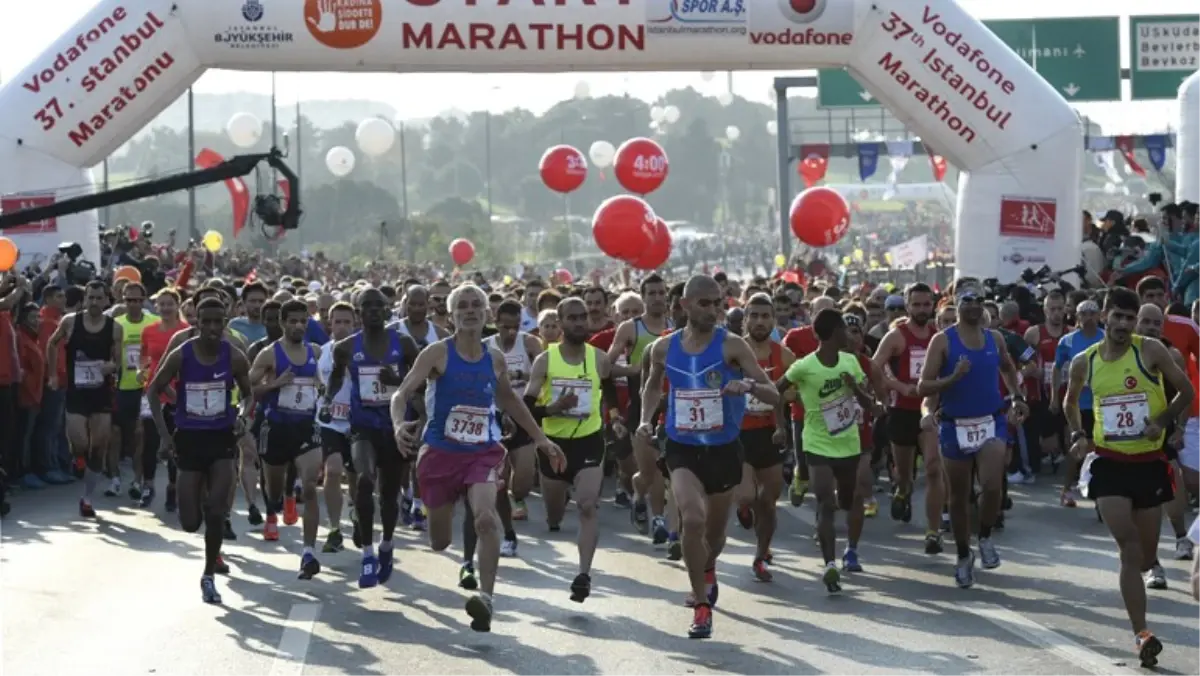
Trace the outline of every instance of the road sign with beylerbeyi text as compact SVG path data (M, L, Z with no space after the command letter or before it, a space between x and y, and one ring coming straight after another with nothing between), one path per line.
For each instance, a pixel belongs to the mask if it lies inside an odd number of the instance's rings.
M993 20L982 22L1003 42L1029 64L1069 102L1116 101L1121 100L1120 30L1119 19L1115 17ZM878 106L879 102L845 70L823 69L818 72L818 105L822 108L836 108Z
M1130 18L1130 66L1131 96L1133 100L1166 99L1175 98L1182 81L1200 67L1200 15L1171 15L1167 16L1134 16Z

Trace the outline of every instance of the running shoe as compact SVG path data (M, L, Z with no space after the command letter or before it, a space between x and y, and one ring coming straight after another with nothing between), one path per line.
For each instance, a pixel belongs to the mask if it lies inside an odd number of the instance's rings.
M407 497L403 497L400 501L400 513L401 521L404 527L409 527L412 525L413 513L413 501Z
M216 589L214 577L206 575L202 576L200 584L202 592L202 599L204 603L213 604L221 604L222 600L221 596Z
M701 603L694 606L693 616L693 620L689 628L688 637L692 639L706 639L712 637L713 629L713 615L712 608L707 604Z
M1148 630L1143 630L1136 635L1135 640L1135 651L1138 655L1142 668L1151 668L1156 666L1158 662L1157 657L1163 650L1163 646L1161 642L1153 633Z
M79 501L79 513L82 518L96 518L96 513L90 502L85 498L81 498Z
M502 541L500 549L500 556L505 557L516 557L518 550L518 543L516 539L507 539L507 538Z
M590 594L591 588L591 579L589 575L585 573L580 573L575 578L570 586L571 594L571 600L578 603L583 603Z
M268 514L263 530L263 539L267 541L279 541L279 534L278 517L274 514Z
M755 517L754 512L749 503L738 507L736 511L736 515L738 523L743 529L750 530L754 528L755 522Z
M394 549L391 547L385 547L381 546L378 552L377 575L377 579L380 584L385 584L390 578L393 572L394 566Z
M471 625L471 629L478 632L490 632L491 621L493 613L493 606L490 596L482 592L478 592L467 599L465 607L468 614L472 618Z
M1194 557L1194 544L1187 536L1176 538L1175 551L1175 560L1192 560Z
M928 532L925 537L925 541L924 550L927 555L936 555L944 552L942 534L934 532Z
M514 500L512 503L511 517L513 521L524 521L528 519L528 510L524 500Z
M304 553L302 556L298 579L305 580L310 580L321 571L321 567L315 555L311 553Z
M1076 493L1074 489L1069 489L1067 490L1063 490L1060 494L1060 505L1067 508L1075 508L1077 505Z
M288 526L294 525L299 521L299 516L297 506L297 499L293 496L289 496L284 499L283 512L283 523Z
M127 494L130 499L135 502L140 502L142 491L143 490L141 484L135 481L130 485Z
M901 521L908 524L911 520L912 513L911 496L903 494L898 490L893 494L890 507L890 512L891 518L895 521Z
M139 507L145 509L150 508L156 493L155 489L151 486L144 489L141 494L139 503Z
M359 588L365 589L375 587L379 582L378 574L379 562L375 556L371 555L367 555L362 558L358 583Z
M848 572L862 572L863 569L860 563L855 549L846 549L842 558L842 569Z
M231 518L226 517L223 524L223 539L227 541L235 541L237 536L233 529Z
M1143 573L1144 582L1147 589L1160 590L1166 590L1168 585L1163 567L1156 562L1151 568Z
M247 517L249 525L256 527L263 524L264 518L257 505L253 503L249 505Z
M752 565L752 573L758 581L765 582L770 582L773 578L769 568L769 563L763 558L755 558L755 559Z
M841 592L840 579L841 576L836 563L832 562L827 562L824 573L821 580L830 594Z
M959 588L966 589L972 587L975 581L974 571L975 557L974 552L970 552L967 557L958 559L955 568L954 575L956 583Z
M668 542L666 558L671 561L678 561L682 559L682 545L677 535L674 537L669 537Z
M656 545L663 544L668 540L669 534L665 518L661 516L655 516L652 520L652 542Z
M980 558L981 564L984 569L993 569L998 568L1001 564L1001 559L990 536L989 538L979 538L979 544Z
M644 500L639 499L635 501L633 507L630 511L630 519L635 528L639 533L644 535L649 532L648 525L649 521L647 513L647 508Z
M424 506L414 506L413 510L411 514L410 523L409 527L414 531L423 532L427 530L427 518Z
M478 580L477 580L473 563L468 561L463 563L460 568L459 575L459 587L463 589L473 591L478 587Z
M614 499L615 506L622 508L629 508L631 504L631 500L629 494L622 489L616 491Z
M323 553L336 553L344 550L344 538L339 530L331 530L328 534L322 549Z
M806 496L808 489L808 481L802 479L797 471L794 476L789 488L789 495L791 506L800 506L803 502Z
M873 496L867 499L864 505L864 516L867 518L872 518L876 516L878 512L878 501Z
M940 531L943 533L948 533L952 532L952 527L948 511L943 510L940 520Z
M104 496L111 498L121 495L121 481L119 477L114 477L111 479L110 486L104 492Z

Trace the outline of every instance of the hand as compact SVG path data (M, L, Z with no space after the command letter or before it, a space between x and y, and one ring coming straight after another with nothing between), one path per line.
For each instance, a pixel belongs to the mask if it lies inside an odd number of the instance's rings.
M1168 445L1177 450L1182 450L1184 442L1184 426L1177 424L1167 441Z
M235 438L239 438L245 435L249 429L249 426L244 416L240 415L235 418L233 430Z
M1062 404L1060 399L1056 396L1052 396L1048 407L1051 414L1058 415L1061 411Z
M395 435L401 454L406 457L410 457L419 440L418 431L419 421L410 421L399 424L395 430Z
M651 443L653 442L655 431L655 426L651 423L641 423L635 431L635 435L644 442Z
M117 364L111 361L107 361L102 364L100 368L101 373L105 375L111 375L117 372L118 368Z
M295 379L295 375L290 366L283 372L283 373L273 380L272 385L277 388L285 386L292 383Z
M919 390L917 384L913 383L903 383L900 392L901 396L911 398L919 397Z
M58 379L56 374L49 374L47 381L47 387L53 390L59 390L59 384Z
M785 444L787 439L787 430L781 427L777 427L772 434L772 443L776 445L781 446Z
M317 417L319 422L323 424L330 424L332 421L331 404L326 401L321 401Z
M567 464L567 460L561 448L543 435L542 434L540 439L536 441L536 445L537 449L545 453L549 460L552 469L557 473L565 471Z
M1145 419L1144 437L1148 439L1156 439L1162 435L1164 431L1163 427L1156 421L1149 418Z
M938 423L938 418L937 413L929 413L922 416L920 423L920 427L922 430L931 431L935 429Z
M841 380L844 386L852 390L852 391L856 389L857 384L853 377L850 373L846 372L841 372Z
M616 438L621 439L625 438L629 432L620 419L615 419L611 424L611 428Z
M307 18L308 22L321 33L328 33L334 30L337 25L337 19L332 7L332 0L321 0L318 3L318 19Z
M1027 403L1021 400L1015 400L1009 412L1008 417L1010 422L1015 425L1021 425L1028 417L1030 412Z
M743 379L730 381L723 387L722 394L726 396L742 396L754 390L755 382Z
M1075 459L1081 461L1094 451L1094 445L1092 440L1086 437L1082 437L1071 446L1069 453Z
M969 358L963 354L959 359L955 365L953 375L956 380L961 378L968 374L971 368L971 364Z
M165 460L169 460L175 457L175 447L173 437L170 435L161 435L160 439L159 458Z
M578 405L578 397L572 389L568 388L562 392L559 398L548 407L553 409L553 414L557 415L570 410Z

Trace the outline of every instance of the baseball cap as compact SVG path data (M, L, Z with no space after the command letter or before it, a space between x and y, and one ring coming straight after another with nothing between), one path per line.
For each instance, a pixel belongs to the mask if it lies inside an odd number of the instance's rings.
M903 310L905 307L905 301L902 296L892 295L886 298L884 305L886 310Z
M1103 221L1112 221L1116 224L1124 224L1124 214L1118 210L1110 209L1105 213L1101 219Z

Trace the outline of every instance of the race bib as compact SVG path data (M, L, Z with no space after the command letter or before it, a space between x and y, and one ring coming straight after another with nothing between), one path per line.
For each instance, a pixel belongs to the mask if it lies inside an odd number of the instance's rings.
M995 437L995 416L982 416L983 417L957 419L954 423L957 443L960 451L967 453L973 453L979 450L985 442Z
M926 360L927 349L918 347L909 347L909 372L910 380L914 383L918 381L923 371Z
M858 407L853 396L848 394L833 400L822 404L820 411L829 435L834 436L856 425L858 420Z
M761 414L773 412L775 410L775 406L764 402L754 397L750 392L745 395L746 399L746 412L748 413Z
M143 396L141 399L140 411L139 416L144 419L152 419L152 414L147 397Z
M472 445L479 445L488 441L491 418L491 411L487 408L462 405L457 405L452 408L447 416L444 431L445 437L457 443Z
M528 374L525 370L526 365L524 357L520 355L506 355L505 358L507 374L511 384L515 387L521 386L525 384L527 380Z
M1052 362L1043 363L1043 374L1044 386L1047 388L1053 388L1053 378L1055 370L1055 364Z
M217 418L226 415L228 411L228 397L225 383L221 382L197 383L185 383L186 404L185 411L189 417L198 418Z
M724 427L722 393L717 389L683 389L674 391L675 403L675 426L677 430L685 432L702 433L716 430Z
M1132 393L1100 398L1099 407L1102 418L1102 431L1106 441L1126 441L1144 438L1146 420L1150 414L1149 402L1145 393Z
M135 371L140 368L141 350L140 344L125 345L124 353L125 357L125 369Z
M569 393L573 393L577 398L576 404L570 409L559 413L557 417L585 419L591 415L592 389L592 384L590 380L568 379L552 379L550 383L551 403L557 401Z
M79 361L77 360L74 365L74 385L78 388L94 388L99 387L104 384L105 378L102 370L104 362L95 360Z
M312 412L316 406L317 394L316 379L308 377L295 377L292 382L280 388L278 395L278 404L281 409L303 412Z
M330 414L333 420L340 421L349 421L350 408L348 404L336 402L333 402L330 406Z
M387 386L382 383L380 377L384 367L378 366L359 366L358 371L358 382L360 398L364 405L374 406L385 405L389 403L392 394L397 388Z

